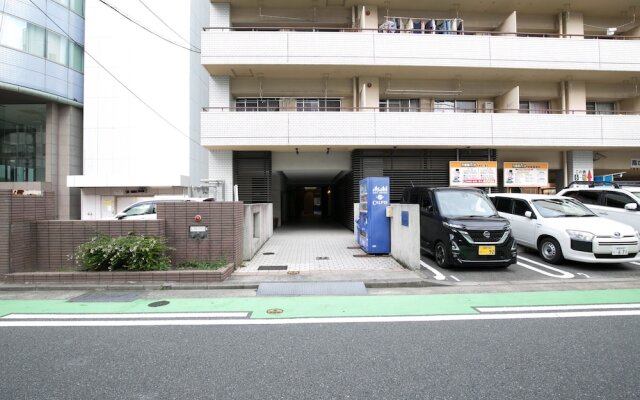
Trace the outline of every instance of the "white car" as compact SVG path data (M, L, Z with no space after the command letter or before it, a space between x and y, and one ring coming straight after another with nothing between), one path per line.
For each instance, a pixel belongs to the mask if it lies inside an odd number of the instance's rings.
M580 187L573 187L565 188L557 194L569 197L579 200L595 213L600 216L614 220L633 226L636 230L640 231L640 187L636 186L624 186L623 181L613 186L602 186Z
M490 196L500 215L510 221L513 236L520 245L538 250L544 261L555 264L565 259L589 263L616 263L634 261L640 261L640 233L631 226L598 216L577 200L566 197L558 196L523 194L492 194Z
M156 207L157 203L162 202L200 201L205 202L215 200L212 198L150 198L149 200L139 201L129 206L115 216L116 219L121 220L125 219L130 220L150 220L157 219Z

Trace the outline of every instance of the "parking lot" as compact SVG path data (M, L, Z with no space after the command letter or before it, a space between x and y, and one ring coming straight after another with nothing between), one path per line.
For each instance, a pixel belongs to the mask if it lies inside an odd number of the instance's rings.
M636 262L613 264L590 264L574 262L566 260L558 265L554 265L544 262L536 252L527 250L519 245L518 250L518 262L507 268L475 267L453 267L449 269L439 268L431 256L423 254L421 258L421 265L424 274L433 279L453 284L457 282L463 283L507 281L515 281L519 282L547 280L552 281L573 281L582 279L589 280L613 280L636 279L640 278L640 262Z

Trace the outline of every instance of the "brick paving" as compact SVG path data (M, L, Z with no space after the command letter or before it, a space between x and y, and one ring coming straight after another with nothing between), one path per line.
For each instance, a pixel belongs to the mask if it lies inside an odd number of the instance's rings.
M390 256L373 256L357 257L353 255L366 255L357 245L353 232L339 225L322 225L315 224L282 227L275 230L273 235L256 254L251 261L244 261L245 267L237 269L235 274L257 273L272 274L285 274L289 271L323 271L374 270L399 271L405 269ZM259 266L288 266L286 271L258 271Z

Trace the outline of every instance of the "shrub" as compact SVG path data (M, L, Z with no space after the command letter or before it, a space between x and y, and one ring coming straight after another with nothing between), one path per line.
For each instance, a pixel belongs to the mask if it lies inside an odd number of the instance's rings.
M217 260L213 261L202 261L192 260L179 263L177 269L202 270L215 270L223 267L227 265L227 260L223 256Z
M90 241L79 246L74 255L76 262L88 270L103 271L126 270L134 271L167 270L171 264L166 252L173 249L167 245L164 238L148 236L134 235L123 236L112 238L102 235L95 237Z

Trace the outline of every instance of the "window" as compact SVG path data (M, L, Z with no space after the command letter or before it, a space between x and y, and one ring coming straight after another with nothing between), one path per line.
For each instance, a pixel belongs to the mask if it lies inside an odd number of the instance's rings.
M325 99L297 99L297 111L340 111L341 105L341 99L333 99L327 98Z
M84 0L70 0L70 9L77 14L81 16L84 16Z
M475 113L477 108L475 100L435 100L434 111L437 112L468 112Z
M379 107L381 112L418 112L420 107L419 99L382 99L379 103Z
M240 98L236 100L236 111L279 111L280 103L280 99L276 98Z
M511 214L512 213L511 208L511 199L502 197L495 197L494 200L495 200L494 204L498 212L502 212Z
M0 18L2 18L2 30L0 33L0 44L9 47L24 51L37 56L44 57L45 51L45 29L43 28L7 14L0 14Z
M615 104L612 102L587 102L586 105L587 114L596 114L600 115L605 114L613 114L615 110Z
M83 72L83 48L79 46L73 42L69 42L69 67L79 72Z
M66 65L68 61L67 57L68 49L68 44L67 39L55 33L49 31L47 35L47 59L61 64Z
M605 192L605 205L609 207L620 208L624 208L625 205L629 203L636 203L633 199L625 194L621 193L609 192Z
M420 203L421 211L424 212L429 213L433 212L432 199L431 201L430 193L426 191L425 191L421 193L420 198Z
M545 114L549 113L550 107L548 101L520 101L519 109L520 109L519 113L528 113L533 114L537 113L541 114Z
M564 194L564 195L575 199L585 204L591 204L595 205L599 204L598 198L599 198L600 191L593 191L581 190L579 191L571 191Z
M514 215L523 216L524 218L526 210L527 211L531 211L531 210L526 201L520 200L514 200L514 206L513 213Z
M45 180L45 137L46 115L46 105L29 104L23 105L4 104L0 109L0 182L41 182Z

